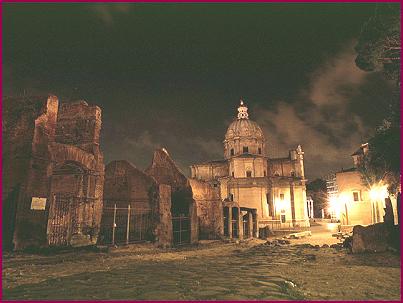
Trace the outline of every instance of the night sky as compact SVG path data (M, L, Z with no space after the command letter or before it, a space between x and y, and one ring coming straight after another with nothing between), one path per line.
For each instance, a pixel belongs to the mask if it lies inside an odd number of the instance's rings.
M103 121L101 137L101 145L106 162L117 159L127 159L143 170L150 164L153 150L158 147L165 147L181 169L188 175L188 164L223 158L222 141L228 125L235 116L241 96L249 107L249 117L260 124L265 133L271 157L285 157L290 149L301 143L305 153L306 176L311 179L352 165L350 154L371 135L384 116L392 85L385 80L380 73L366 73L356 68L354 47L362 26L374 12L375 4L107 4L10 4L3 4L3 95L33 95L53 93L63 102L76 99L83 99L102 108Z

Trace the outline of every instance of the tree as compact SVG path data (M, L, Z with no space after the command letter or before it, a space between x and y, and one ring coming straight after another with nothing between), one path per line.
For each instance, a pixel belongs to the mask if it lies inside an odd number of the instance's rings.
M357 45L355 49L357 53L356 64L359 68L365 71L382 71L387 78L395 81L395 93L393 98L389 102L389 113L384 119L382 125L378 127L373 137L368 140L369 151L364 157L363 161L359 168L363 178L368 186L382 182L388 184L389 193L395 194L400 184L400 54L401 50L400 29L400 9L399 5L391 4L385 5L378 5L373 16L363 26Z
M328 199L327 194L326 181L322 179L318 178L307 184L307 195L312 197L313 201L314 211L314 217L321 217L321 210L324 209L326 210L328 206Z
M400 53L401 49L400 30L400 9L399 5L390 3L385 5L384 4L376 6L375 14L364 24L357 44L355 48L357 53L356 64L359 68L365 71L377 71L382 70L388 78L400 82Z

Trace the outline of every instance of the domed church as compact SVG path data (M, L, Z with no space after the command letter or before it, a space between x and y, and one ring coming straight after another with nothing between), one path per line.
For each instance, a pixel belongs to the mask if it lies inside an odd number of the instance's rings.
M223 142L224 148L224 160L212 161L191 166L191 179L208 183L214 188L219 188L219 192L222 203L223 235L230 238L239 238L258 237L260 233L266 233L267 229L276 230L294 228L309 227L309 222L306 205L306 191L304 171L304 152L299 144L295 150L290 150L288 156L283 158L268 158L267 143L263 131L257 123L249 119L248 108L241 99L237 116L228 128Z

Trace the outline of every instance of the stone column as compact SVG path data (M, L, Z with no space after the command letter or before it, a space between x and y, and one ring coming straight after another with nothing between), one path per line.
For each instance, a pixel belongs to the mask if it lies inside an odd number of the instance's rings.
M255 238L259 238L259 229L257 217L256 211L253 211L252 216L252 223L254 227L255 225L253 221L255 220L256 222L256 230L254 230L253 234Z
M229 238L233 238L232 235L232 206L229 206L228 209L229 210L228 213L228 234Z
M239 239L243 239L243 217L240 210L240 207L238 207L238 233Z
M295 217L295 209L294 192L294 186L293 182L290 182L290 198L292 221L293 227L295 227L295 222L296 224Z
M254 236L253 233L253 216L252 212L249 211L248 214L248 221L249 229L249 233L248 237L251 238Z

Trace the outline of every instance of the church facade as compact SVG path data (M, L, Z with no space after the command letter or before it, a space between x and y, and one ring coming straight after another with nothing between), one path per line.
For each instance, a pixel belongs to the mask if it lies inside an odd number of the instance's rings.
M210 184L212 188L217 188L222 202L223 220L223 232L225 237L236 238L256 237L267 227L272 230L291 228L309 227L309 221L306 204L306 191L304 169L304 153L300 145L294 150L290 150L288 156L283 158L268 158L267 142L260 126L249 118L247 106L241 101L238 110L238 115L228 127L223 143L224 147L224 159L199 164L191 165L191 179Z

